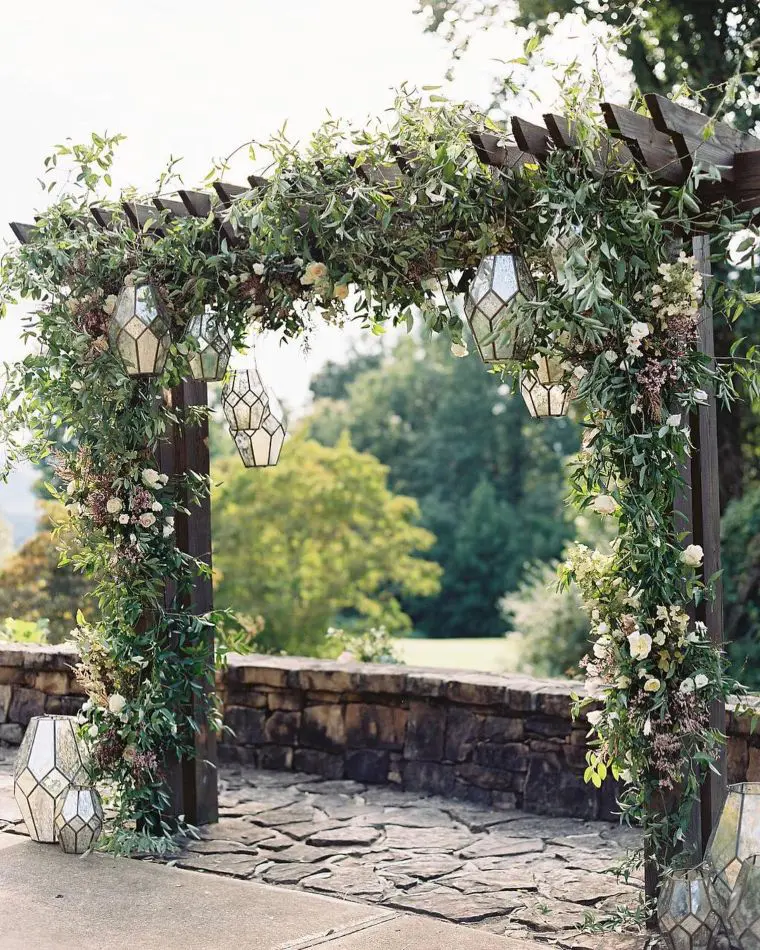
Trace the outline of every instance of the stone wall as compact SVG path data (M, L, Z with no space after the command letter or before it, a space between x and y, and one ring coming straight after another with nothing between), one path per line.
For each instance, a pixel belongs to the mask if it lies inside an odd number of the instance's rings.
M429 792L501 807L517 806L539 813L594 818L610 817L615 807L615 787L608 781L600 791L584 783L586 723L571 721L572 692L579 686L570 682L373 664L346 664L293 657L233 657L218 682L228 731L220 745L221 760L255 765L262 768L295 770L371 783L388 783L414 791ZM77 655L68 647L0 646L0 740L17 745L30 718L43 713L75 713L85 698L71 671ZM760 781L760 737L750 734L750 723L729 713L729 781Z

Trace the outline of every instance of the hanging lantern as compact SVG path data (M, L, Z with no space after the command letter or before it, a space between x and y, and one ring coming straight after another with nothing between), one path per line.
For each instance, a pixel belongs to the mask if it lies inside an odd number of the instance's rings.
M72 854L83 854L92 848L102 833L104 817L100 795L93 787L73 785L59 798L55 813L55 826L57 839L63 851Z
M514 318L514 304L519 298L524 299L532 298L535 294L535 285L523 258L515 253L487 255L482 261L467 293L464 309L481 358L486 364L523 359L530 353L530 339L525 339L525 332Z
M87 777L86 752L77 735L75 717L52 715L32 717L17 755L14 776L14 796L30 836L35 841L51 843L56 840L55 813L56 806L72 784L85 781Z
M256 368L244 370L234 370L222 389L222 405L231 433L247 430L256 430L269 412L269 397Z
M661 890L657 909L660 932L668 950L709 950L712 944L713 937L720 927L720 918L711 898L708 880L710 868L703 866L685 871L677 871L665 880Z
M125 286L120 293L108 329L108 338L112 349L120 355L129 376L156 376L163 371L171 342L169 321L165 315L158 294L149 282L141 282L131 286Z
M221 380L225 377L231 354L231 343L226 332L219 322L218 316L213 310L207 309L204 313L193 316L187 325L187 337L192 338L195 347L189 359L190 378L195 380L209 382Z
M272 413L268 413L259 426L252 429L236 430L231 430L231 434L234 439L244 465L248 468L274 466L278 462L286 431L284 425Z
M558 236L555 241L549 252L550 257L556 273L559 273L564 267L571 254L583 244L581 234L581 229L579 225L572 225L569 229Z
M723 906L727 906L744 861L753 855L760 854L760 783L744 783L729 786L721 814L708 844L705 856L714 868L713 888Z
M572 387L567 381L567 374L558 361L541 354L533 356L533 362L537 365L537 369L524 370L521 376L521 395L532 417L553 417L566 415L572 395Z

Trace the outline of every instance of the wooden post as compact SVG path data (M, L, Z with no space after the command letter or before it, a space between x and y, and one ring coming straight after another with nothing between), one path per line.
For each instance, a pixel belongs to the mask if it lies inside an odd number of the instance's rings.
M188 822L197 825L216 822L218 818L217 763L216 736L208 727L201 703L196 700L186 713L192 716L200 727L195 739L195 758L172 763L168 778L172 799L172 811L175 816L183 815ZM207 477L210 469L207 419L200 424L184 425L188 407L207 405L207 386L204 382L186 381L165 394L165 400L182 422L173 425L160 445L157 461L162 473L180 477L190 471ZM179 549L211 566L211 518L210 499L206 497L200 505L192 506L190 516L178 513L176 519L176 541ZM198 576L185 606L190 614L205 614L213 607L213 591L210 577ZM210 629L206 643L207 661L212 669L214 662L214 633ZM174 599L175 591L168 584L165 599L168 604Z

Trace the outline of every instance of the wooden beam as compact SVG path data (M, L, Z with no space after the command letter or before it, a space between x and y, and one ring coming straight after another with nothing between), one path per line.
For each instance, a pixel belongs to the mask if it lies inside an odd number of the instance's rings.
M239 197L240 195L250 193L251 187L236 185L220 181L215 181L212 186L216 192L220 202L224 208L228 208L235 198Z
M539 163L546 158L551 148L551 138L546 128L516 117L512 117L511 125L516 144L520 149L533 155Z
M681 161L669 134L659 131L651 119L624 107L611 103L602 103L601 108L608 128L626 142L635 161L662 181L672 184L680 184L684 181L685 175Z
M735 157L734 172L735 176L734 189L734 196L741 210L753 210L760 207L760 149L756 150L737 153Z
M212 200L209 194L195 191L182 189L178 191L181 201L187 209L190 215L197 217L206 217L213 212Z
M480 161L484 164L499 168L505 168L521 167L525 164L536 164L536 157L516 146L508 144L501 144L501 138L495 134L483 132L481 133L471 133L470 138Z
M34 225L15 222L11 222L10 227L18 241L22 244L30 243L29 242L35 227Z
M627 146L621 142L616 142L608 136L601 134L598 148L594 154L594 167L599 174L604 174L608 169L625 165L633 162L633 157ZM577 149L579 145L578 137L574 129L572 121L563 116L546 113L543 117L548 131L553 141L558 148L569 149Z
M113 230L116 222L116 215L114 211L107 209L94 206L89 209L92 215L99 227L105 230Z
M680 160L687 171L691 169L696 161L702 161L708 164L723 166L721 174L724 181L734 182L734 158L736 153L760 149L760 140L750 134L740 132L725 123L715 121L710 117L679 105L660 95L646 94L645 99L656 128L671 137Z
M170 218L181 218L191 216L187 208L182 202L158 196L152 199L154 204L159 211L168 212Z
M153 222L149 228L149 231L161 237L164 232L156 222L156 208L149 205L143 205L131 202L122 202L122 206L127 218L134 228L141 232L145 230L145 226L149 221Z

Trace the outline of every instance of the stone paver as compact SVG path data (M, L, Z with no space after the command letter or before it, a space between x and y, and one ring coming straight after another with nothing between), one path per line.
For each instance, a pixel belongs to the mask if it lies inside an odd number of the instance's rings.
M513 810L501 811L434 797L293 773L261 772L244 768L224 768L220 776L220 824L201 829L201 841L189 841L184 851L173 858L181 868L382 906L393 912L415 914L434 931L445 921L477 929L481 934L503 938L504 947L558 947L564 950L644 950L645 935L581 933L580 926L621 906L637 907L643 894L639 878L625 882L608 872L626 857L626 848L638 846L637 834L607 823L537 816ZM0 832L25 833L12 800L9 753L0 751ZM348 936L335 949L365 946ZM437 944L414 939L415 950ZM373 937L372 950L386 945Z

